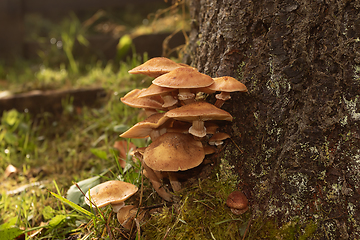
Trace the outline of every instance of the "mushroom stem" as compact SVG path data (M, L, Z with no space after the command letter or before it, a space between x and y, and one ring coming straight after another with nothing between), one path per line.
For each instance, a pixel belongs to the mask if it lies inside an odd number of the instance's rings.
M181 184L177 178L176 177L174 173L170 172L168 172L169 180L171 185L174 192L180 191L181 189Z
M185 104L187 104L194 101L195 97L195 94L193 93L191 93L190 89L185 88L181 88L180 90L179 88L178 99L185 102Z
M167 94L162 94L161 96L164 101L164 105L163 103L162 107L171 109L176 108L176 104L178 103L178 100L174 98L171 94L172 93L165 93Z
M159 133L161 132L155 129L154 130L150 132L150 137L152 141L156 140L161 134Z
M125 206L125 203L123 202L119 204L111 204L113 211L113 212L117 213L119 210Z
M159 137L167 132L167 130L166 126L162 126L162 127L155 129L154 130L149 133L151 134L149 134L152 141L154 141Z
M158 113L156 109L147 108L143 108L145 112L146 117L148 117L154 114Z
M161 181L155 173L155 171L148 166L146 164L143 159L143 155L138 152L136 152L135 155L141 162L144 169L144 175L148 178L156 192L165 200L169 202L173 201L172 200L172 195L171 195L166 187L162 185Z
M156 192L165 200L169 202L173 201L172 200L172 196L168 191L166 187L164 186L163 185L160 180L157 176L154 171L143 162L144 169L146 172L146 177L148 177L148 178Z
M193 135L201 138L206 136L206 129L204 125L204 121L198 120L196 120L192 122L192 126L189 129L189 133L191 133Z
M230 93L231 92L221 92L221 93L216 95L215 98L216 96L217 100L214 105L219 108L221 108L226 100L229 100L231 98Z

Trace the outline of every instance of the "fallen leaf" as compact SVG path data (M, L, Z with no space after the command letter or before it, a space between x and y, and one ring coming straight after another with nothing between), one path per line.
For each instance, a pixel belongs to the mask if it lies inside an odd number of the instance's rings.
M131 149L134 150L136 149L136 147L133 143L123 140L119 141L117 141L115 142L113 147L119 150L119 162L121 167L124 168L125 168L126 164L126 157L128 153Z

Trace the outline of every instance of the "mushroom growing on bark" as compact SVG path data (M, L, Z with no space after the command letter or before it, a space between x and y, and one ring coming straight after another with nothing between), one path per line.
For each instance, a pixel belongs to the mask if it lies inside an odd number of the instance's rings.
M231 212L237 215L240 215L244 213L248 210L248 200L242 191L232 191L234 192L230 193L227 199L226 204L231 210Z
M165 116L171 118L182 121L192 122L192 126L189 128L189 132L193 135L201 138L206 136L206 129L204 125L204 121L213 120L221 120L232 121L232 116L227 112L223 110L218 108L211 104L206 102L199 101L200 102L191 103L175 109L173 109L165 113Z
M99 184L92 188L87 191L85 200L86 204L94 208L99 207L100 208L111 204L114 212L116 212L125 205L124 201L131 197L131 196L137 192L138 188L133 184L117 180L112 180ZM95 204L96 206L92 205Z
M167 58L161 57L155 57L136 67L127 72L131 74L141 74L156 78L157 77L167 73L180 67L184 67L193 68L191 67L183 64L179 64Z
M153 80L152 83L162 87L178 89L179 91L178 95L178 99L185 102L187 104L194 101L195 94L191 92L191 89L195 89L209 86L214 83L213 79L206 75L199 72L195 69L187 67L182 67L176 69Z
M247 90L246 86L234 78L227 76L222 76L224 77L214 78L214 83L206 88L200 89L198 90L201 90L207 93L212 92L221 91L221 93L216 95L217 100L214 105L219 108L223 105L225 101L230 99L231 98L230 93L236 91L247 92Z
M209 140L208 143L211 145L219 146L219 145L223 144L223 140L227 139L231 137L229 134L222 132L218 132L214 134L213 135Z

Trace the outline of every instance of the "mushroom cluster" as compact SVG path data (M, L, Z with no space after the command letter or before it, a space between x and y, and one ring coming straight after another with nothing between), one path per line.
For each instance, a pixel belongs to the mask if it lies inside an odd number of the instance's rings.
M138 123L119 136L125 138L143 138L150 137L152 142L147 148L137 148L134 154L143 164L144 174L149 180L159 195L166 201L172 201L172 195L169 190L162 182L164 178L169 179L173 192L181 190L181 184L174 173L197 167L203 162L206 154L210 154L216 151L211 145L220 145L224 139L231 137L227 134L217 132L218 126L218 121L232 121L232 116L227 112L219 108L230 98L230 93L236 91L247 92L246 86L235 79L227 76L216 78L212 78L185 64L177 63L167 58L157 57L150 60L128 72L132 74L142 74L155 78L147 89L135 89L126 94L121 100L125 104L132 107L144 109L147 116L145 120ZM217 100L214 105L198 98L200 92L210 94L220 92L216 96Z

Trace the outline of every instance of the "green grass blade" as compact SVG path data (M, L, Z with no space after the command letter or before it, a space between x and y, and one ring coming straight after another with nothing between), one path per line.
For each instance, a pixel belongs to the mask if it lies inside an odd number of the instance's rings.
M95 216L94 214L79 206L63 197L53 192L50 192L52 195L64 203L67 204L75 210L88 216L92 218L96 217Z

